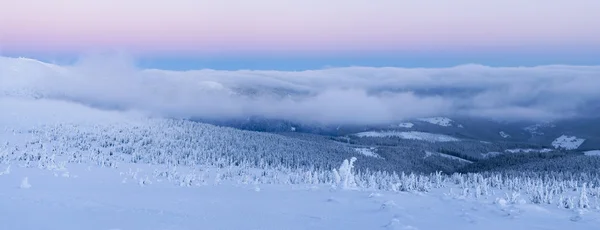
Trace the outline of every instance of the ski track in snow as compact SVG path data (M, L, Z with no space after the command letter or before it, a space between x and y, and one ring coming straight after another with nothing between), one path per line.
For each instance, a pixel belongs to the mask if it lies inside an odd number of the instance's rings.
M211 184L188 187L180 187L164 181L160 182L152 178L152 182L141 186L136 179L124 183L124 179L131 176L119 174L129 168L141 168L140 176L151 171L153 166L129 164L118 169L94 167L73 164L67 166L71 176L56 176L53 171L35 168L23 168L13 165L11 173L0 177L0 229L55 229L68 230L91 229L105 230L114 229L143 229L147 230L172 229L184 230L191 229L410 229L430 230L441 229L491 229L596 229L600 222L599 212L577 213L573 211L558 209L552 205L512 204L491 199L456 198L448 194L448 189L438 189L429 193L381 192L333 190L326 186L227 184ZM24 177L29 177L30 188L23 189L18 186Z

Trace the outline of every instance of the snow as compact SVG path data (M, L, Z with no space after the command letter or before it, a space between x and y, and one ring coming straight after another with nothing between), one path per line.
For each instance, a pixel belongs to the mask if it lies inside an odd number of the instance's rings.
M522 149L518 148L516 149L509 149L505 150L505 152L514 153L547 153L552 151L554 150L546 148L542 149Z
M474 162L458 157L447 154L442 153L434 152L425 151L426 155L425 158L429 157L434 155L446 158L459 161L466 163L472 163Z
M31 185L28 180L28 177L25 177L22 181L20 187L22 189L27 189L31 188Z
M365 156L377 158L381 158L376 152L375 153L376 149L375 147L370 147L368 148L355 148L356 151L361 154Z
M592 150L588 151L586 151L583 153L587 156L600 156L600 150Z
M503 131L500 131L499 134L502 138L510 138L511 136Z
M38 230L43 229L77 230L82 229L116 230L139 229L261 229L266 230L277 229L466 229L596 229L600 224L600 216L597 197L589 197L592 207L572 208L557 208L558 197L548 204L531 204L536 190L531 184L544 186L544 181L525 178L484 177L478 174L428 175L355 172L352 167L357 158L345 159L339 168L321 171L304 171L283 166L275 168L252 168L242 163L236 165L220 158L217 146L225 144L233 151L254 136L263 134L205 125L189 127L180 126L184 121L170 123L135 112L106 111L50 100L16 100L0 97L0 211L0 229ZM459 140L445 135L417 132L393 132L403 138L429 140ZM582 190L576 183L556 183L565 188L560 195L574 201ZM216 162L194 163L188 156L201 157L213 153ZM267 135L274 142L280 141L276 135ZM148 160L135 164L137 157ZM227 132L244 137L238 140ZM441 157L456 158L441 153ZM377 136L390 134L374 132Z
M483 153L481 154L483 158L488 158L497 156L508 153L546 153L554 151L555 150L547 148L539 149L528 149L516 148L514 149L507 149L503 151L505 152L493 152Z
M556 139L552 142L552 146L558 149L574 150L578 148L585 140L586 139L578 138L575 136L570 136L562 135Z
M402 123L398 124L398 127L402 128L406 128L409 129L413 127L414 125L413 123L407 122L406 123Z
M498 156L504 154L501 152L489 152L485 153L481 153L481 156L484 158L489 158Z
M443 142L460 141L460 139L445 135L414 131L407 132L387 131L370 131L366 132L363 132L355 134L356 136L361 137L398 137L403 139L418 140L433 142Z
M544 132L540 131L540 129L545 128L553 128L557 126L551 123L539 123L541 124L537 124L529 126L524 128L524 130L528 131L533 136L540 136L544 135Z
M448 127L452 126L453 120L450 119L445 117L432 117L430 118L422 118L418 119L418 120L436 125L447 127Z
M75 177L57 177L51 171L35 168L16 167L11 174L0 177L0 229L18 229L22 230L55 229L68 230L91 229L110 230L145 229L149 230L160 229L261 229L268 230L291 229L417 229L421 230L452 229L476 230L481 229L497 230L512 229L596 229L600 224L600 213L592 209L583 212L557 208L553 205L534 205L517 195L505 196L503 192L488 198L463 197L460 189L439 188L427 193L346 190L334 189L324 186L263 184L213 183L187 187L151 178L152 182L144 185L122 180L130 176L122 174L130 168L141 168L141 172L152 172L154 166L142 165L125 165L119 169L94 167L89 168L81 165L70 164L66 166ZM27 190L19 189L19 180L28 176L33 186Z

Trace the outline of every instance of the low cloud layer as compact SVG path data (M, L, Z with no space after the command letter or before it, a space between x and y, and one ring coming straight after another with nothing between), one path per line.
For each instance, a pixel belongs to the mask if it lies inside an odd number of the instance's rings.
M499 68L476 65L465 65L451 68L425 69L350 67L293 72L279 71L253 71L249 70L231 71L203 70L181 72L137 69L128 58L104 57L86 58L72 66L57 66L29 59L0 58L0 96L34 97L73 101L100 108L143 111L154 115L187 118L224 119L255 116L304 122L370 124L396 122L405 119L430 116L474 116L510 120L547 120L578 116L596 115L600 110L600 67L550 66L519 68Z

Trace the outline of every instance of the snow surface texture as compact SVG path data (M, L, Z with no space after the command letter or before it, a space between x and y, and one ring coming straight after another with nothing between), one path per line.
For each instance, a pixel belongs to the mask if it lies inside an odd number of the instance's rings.
M579 148L579 147L585 140L585 139L574 137L576 136L570 136L562 135L556 139L552 142L552 146L558 149L574 150Z
M398 137L403 139L420 140L432 142L443 142L460 141L460 139L445 135L414 131L407 132L387 131L371 131L367 132L363 132L355 134L356 136L361 137Z
M418 120L436 125L447 127L448 127L452 126L453 120L450 119L445 117L432 117L430 118L422 118L418 119Z
M583 153L587 156L600 156L600 150L590 150L592 151L587 151Z
M208 181L190 186L181 186L152 176L153 166L143 165L124 165L120 169L91 167L69 163L63 171L16 167L10 174L0 177L0 229L39 230L47 229L76 230L84 229L97 230L143 230L250 229L281 230L330 229L362 230L367 229L416 229L423 230L456 229L474 230L485 229L495 230L516 229L570 229L587 230L598 229L600 214L595 211L576 211L557 208L553 205L538 205L529 203L517 194L498 194L487 198L462 195L463 191L455 187L451 193L449 188L435 189L428 193L413 192L359 191L345 191L321 185L282 185L250 184ZM25 177L29 177L30 189L20 189L20 181Z

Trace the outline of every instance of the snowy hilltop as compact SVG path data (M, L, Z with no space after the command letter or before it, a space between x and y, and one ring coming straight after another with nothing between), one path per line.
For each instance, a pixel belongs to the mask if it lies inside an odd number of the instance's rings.
M0 146L0 205L10 211L0 215L0 229L80 229L84 228L111 229L397 229L439 229L448 227L464 229L595 229L600 223L600 199L599 178L584 174L552 174L548 177L532 174L516 177L501 173L450 174L436 173L424 174L370 170L359 170L356 165L373 161L387 161L379 154L386 149L347 146L333 143L328 145L273 134L243 131L187 121L158 118L131 112L102 111L75 104L44 100L3 99L0 103L3 111L11 111L0 115L0 136L3 142ZM396 135L403 138L432 141L450 141L440 136L414 132L363 135L367 136ZM443 153L428 152L421 161L436 157L469 164L473 162Z

